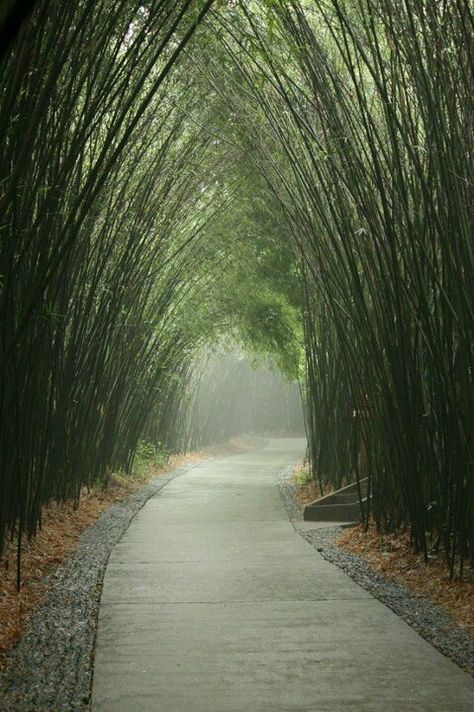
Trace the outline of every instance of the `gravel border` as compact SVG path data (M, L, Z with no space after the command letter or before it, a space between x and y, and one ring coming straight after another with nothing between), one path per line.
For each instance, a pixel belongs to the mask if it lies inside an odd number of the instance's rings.
M89 709L96 629L103 578L110 552L144 504L174 478L200 465L200 463L190 463L155 479L122 502L114 504L101 515L95 524L81 535L78 546L71 557L45 580L52 586L44 603L31 617L20 640L9 654L5 668L0 674L0 709L4 712L61 712Z
M295 486L290 482L296 464L301 463L299 458L280 473L278 487L289 517L296 531L321 553L324 558L337 566L359 585L383 603L412 627L423 638L469 674L474 676L474 639L448 614L423 595L413 592L401 585L384 578L372 570L362 557L347 552L333 543L341 532L341 526L331 527L310 531L304 530L299 526L303 519L303 508L295 497Z
M123 502L114 504L101 515L95 524L83 533L74 554L46 580L52 585L47 599L29 620L22 638L9 654L6 666L0 674L0 710L7 712L63 712L88 710L90 702L95 638L102 582L110 552L144 504L174 478L200 465L200 463L190 463L154 480ZM466 671L474 673L474 640L444 612L427 599L381 577L370 569L365 561L336 547L333 543L340 530L340 526L307 532L298 527L302 517L302 507L296 499L290 477L299 458L280 473L278 488L294 528L329 561L338 566L356 582L400 616L430 643Z

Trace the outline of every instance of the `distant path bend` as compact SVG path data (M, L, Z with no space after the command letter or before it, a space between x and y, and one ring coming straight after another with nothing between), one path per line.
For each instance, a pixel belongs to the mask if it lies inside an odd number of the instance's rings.
M111 554L106 573L101 605L96 653L92 709L96 712L469 712L474 709L474 681L424 641L408 625L324 559L293 530L275 485L278 472L304 451L304 441L293 439L270 440L263 449L211 460L173 480L144 506Z

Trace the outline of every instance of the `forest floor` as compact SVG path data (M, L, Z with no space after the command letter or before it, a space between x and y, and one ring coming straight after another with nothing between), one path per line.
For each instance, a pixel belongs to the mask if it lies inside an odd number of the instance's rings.
M363 524L353 528L343 530L335 545L366 560L372 569L380 575L401 584L415 592L423 594L448 613L474 638L474 572L465 564L462 580L458 575L450 580L443 555L430 554L426 564L421 553L415 552L411 545L409 531L396 535L377 532L374 524L366 532Z
M410 590L424 595L441 608L446 611L474 638L474 572L466 563L462 579L458 576L450 580L443 555L429 554L428 563L424 562L422 554L414 551L411 545L409 531L396 535L377 532L374 524L366 532L363 524L353 527L343 529L333 545L345 551L363 558L374 572L387 579L401 584ZM321 497L318 485L308 478L307 464L299 463L295 469L292 478L295 498L303 506ZM331 489L326 489L323 494L328 494Z
M186 464L204 461L221 452L236 452L256 445L252 438L231 440L221 447L208 448L183 455L172 455L163 466L148 464L137 474L130 476L119 473L113 474L106 489L99 485L88 490L84 488L81 493L79 508L75 508L71 502L51 504L43 509L41 528L30 542L25 538L21 551L21 588L17 590L16 575L17 540L13 539L0 558L0 670L3 668L8 652L19 639L30 616L39 608L50 588L48 576L72 554L77 546L82 533L96 522L102 513L117 502L122 502L152 480Z
M294 495L302 507L314 501L322 496L326 495L333 491L332 487L323 487L322 492L318 483L311 477L308 463L304 461L298 463L295 467L292 476L292 482L294 486Z

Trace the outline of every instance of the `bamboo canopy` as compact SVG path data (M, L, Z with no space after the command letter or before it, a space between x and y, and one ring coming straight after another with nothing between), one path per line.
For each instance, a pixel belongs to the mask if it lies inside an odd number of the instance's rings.
M139 442L145 437L172 449L184 449L217 438L218 424L202 414L193 399L207 372L198 365L204 351L227 340L264 359L270 359L302 390L312 472L321 486L368 478L372 504L365 518L390 531L410 530L414 546L423 553L443 549L451 576L474 558L473 229L474 12L472 1L307 0L137 2L130 0L69 3L41 0L15 24L16 2L5 4L0 29L12 35L0 58L0 401L0 541L34 535L48 501L79 500L82 487L106 481L113 469L131 470Z

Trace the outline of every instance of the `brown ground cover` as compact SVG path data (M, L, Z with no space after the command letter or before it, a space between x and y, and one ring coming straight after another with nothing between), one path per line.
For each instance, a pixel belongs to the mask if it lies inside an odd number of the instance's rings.
M374 571L383 576L399 583L414 591L428 596L432 601L451 614L459 624L463 627L474 637L474 576L472 570L465 568L463 579L456 578L450 581L443 555L430 555L428 563L424 562L422 555L414 551L410 543L409 533L396 535L378 533L372 524L366 533L362 524L353 528L343 530L336 544L345 550L363 557Z
M297 464L293 472L291 480L295 488L294 493L299 503L303 506L312 502L321 497L321 493L319 485L310 475L309 466L307 462L302 462ZM323 486L323 494L326 495L333 491L332 486Z
M430 555L428 563L424 562L422 555L415 552L410 544L409 533L396 535L378 533L374 525L367 530L361 525L343 530L336 544L344 550L363 557L374 571L405 586L409 589L425 595L453 616L456 621L474 637L474 573L469 567L465 567L463 579L449 580L446 564L442 555ZM305 505L320 497L319 486L309 478L308 463L301 463L296 467L291 480L296 485L295 494L300 504ZM323 494L327 494L331 491L329 487Z
M30 615L37 609L47 592L46 577L73 552L83 531L94 524L100 515L114 503L124 500L156 476L163 475L185 463L205 460L218 452L218 448L190 453L185 456L172 456L163 467L149 466L141 475L125 476L118 474L113 475L106 490L96 486L88 492L86 488L81 492L80 505L76 510L71 503L59 504L54 503L44 508L42 516L42 527L31 541L25 540L22 546L21 587L19 592L16 587L16 541L10 542L0 559L0 670L4 665L7 652L19 638ZM251 440L244 441L231 441L225 450L232 452L252 445Z
M149 466L140 475L128 476L114 474L110 479L108 488L95 487L89 491L84 488L81 495L79 508L75 509L71 503L59 504L52 503L42 511L42 528L31 541L25 540L22 546L21 587L19 592L16 587L16 540L12 541L7 547L0 559L0 669L4 666L6 654L19 638L29 617L39 606L48 590L44 579L73 552L83 531L94 524L100 515L113 504L124 500L152 479L190 462L200 462L220 453L231 454L256 447L260 440L251 436L230 439L227 444L182 455L171 456L163 467Z

